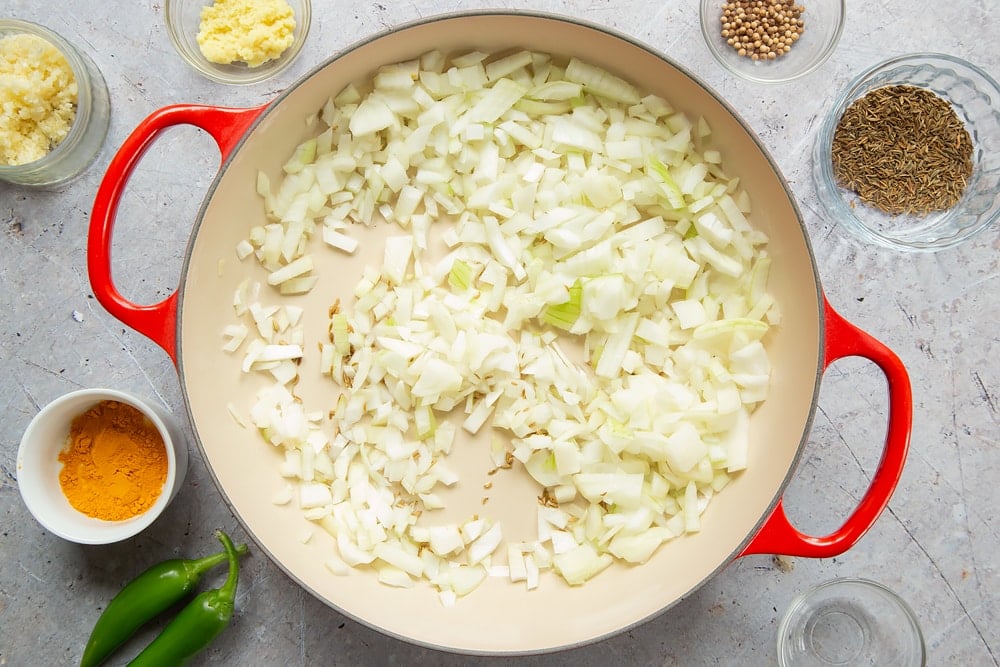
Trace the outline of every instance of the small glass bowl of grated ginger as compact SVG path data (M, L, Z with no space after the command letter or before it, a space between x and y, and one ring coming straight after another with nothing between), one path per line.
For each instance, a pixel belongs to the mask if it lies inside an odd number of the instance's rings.
M187 473L188 455L186 439L167 411L135 396L117 390L96 388L76 391L61 396L42 408L31 421L22 436L17 457L18 486L27 509L43 527L66 540L82 544L109 544L127 539L143 531L158 518L178 493Z
M184 61L206 78L224 84L253 84L272 77L285 70L299 54L307 38L311 22L311 5L309 0L165 0L164 17L171 42Z
M110 122L110 101L105 81L93 60L62 37L42 25L22 20L0 18L0 78L5 82L0 88L0 109L14 112L0 114L0 181L29 186L53 186L64 183L79 175L95 160L103 145Z

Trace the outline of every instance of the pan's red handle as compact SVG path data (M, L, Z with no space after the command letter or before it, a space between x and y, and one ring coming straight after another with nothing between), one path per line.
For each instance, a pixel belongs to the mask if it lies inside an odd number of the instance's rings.
M909 444L912 421L912 395L908 375L900 359L884 345L842 318L824 298L826 344L825 349L824 370L835 360L851 356L865 357L878 365L887 378L889 399L887 432L883 453L868 490L853 513L840 528L827 536L817 537L806 535L795 528L788 519L780 500L769 517L740 555L759 554L778 554L821 558L839 555L852 547L870 528L887 505L901 475Z
M192 125L204 130L215 139L221 152L221 162L225 161L253 122L266 109L266 105L250 108L229 108L198 105L173 105L159 109L146 118L128 137L112 159L97 192L92 210L87 251L89 278L96 298L111 314L125 324L148 337L165 350L176 365L176 292L158 303L140 306L125 298L114 285L111 270L111 244L113 228L125 186L143 155L162 131L177 125Z

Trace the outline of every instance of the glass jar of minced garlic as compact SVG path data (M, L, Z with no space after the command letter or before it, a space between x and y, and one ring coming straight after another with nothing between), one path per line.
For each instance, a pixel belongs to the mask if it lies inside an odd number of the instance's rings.
M0 180L23 185L56 185L77 176L97 157L106 136L110 118L110 104L106 84L98 68L90 58L60 36L41 25L16 19L0 19L0 113Z

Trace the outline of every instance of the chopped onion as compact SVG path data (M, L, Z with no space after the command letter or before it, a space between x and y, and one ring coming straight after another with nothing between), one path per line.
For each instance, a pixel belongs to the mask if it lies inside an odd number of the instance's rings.
M368 87L349 85L324 106L316 121L319 133L298 146L275 180L260 172L255 185L268 217L235 248L240 259L255 257L278 296L310 291L320 279L310 250L315 236L335 252L356 253L358 228L393 223L401 232L386 239L381 265L368 266L356 280L353 304L335 304L328 316L328 340L306 342L301 307L266 303L259 286L244 280L233 296L237 322L223 330L223 350L242 351L242 370L270 379L258 392L247 422L284 455L278 473L294 485L274 496L277 503L297 500L304 516L332 536L337 546L325 565L335 575L366 568L384 584L404 588L428 581L448 607L492 576L537 589L546 570L580 586L617 561L644 564L667 542L700 530L704 508L750 461L750 415L767 396L771 373L765 340L781 315L766 290L770 267L765 235L750 226L750 196L723 170L724 156L710 145L710 128L610 72L575 58L562 65L545 54L521 51L499 57L475 51L450 58L438 52L379 69ZM493 429L488 455L496 467L521 467L542 489L533 542L505 542L503 526L487 514L448 524L435 519L448 498L441 490L463 482L446 464L459 427L473 434ZM321 372L342 390L329 410L309 412L294 392L301 363L316 348ZM432 226L441 228L447 256L431 258Z

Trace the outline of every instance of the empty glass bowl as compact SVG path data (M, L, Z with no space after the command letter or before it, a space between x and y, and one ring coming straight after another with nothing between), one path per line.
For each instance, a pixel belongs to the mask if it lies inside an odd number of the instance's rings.
M282 72L295 60L307 38L311 23L311 0L286 0L293 12L295 23L292 44L278 57L252 67L243 62L221 64L209 61L202 52L197 39L200 28L202 9L214 4L213 0L167 0L164 4L164 15L169 36L174 47L185 61L202 75L214 81L227 84L250 84L260 82Z
M781 622L778 632L778 660L781 667L823 667L857 665L894 665L898 667L922 667L926 659L923 638L914 613L904 601L883 585L866 579L845 578L828 581L799 596L793 601Z
M788 52L771 60L753 60L746 56L740 56L722 35L721 19L724 6L733 0L700 0L700 19L703 36L711 53L725 69L746 79L761 83L784 83L801 77L817 69L827 60L836 48L844 28L846 9L846 0L796 0L796 4L806 8L802 16L804 28L800 38L794 43Z
M813 153L813 175L818 197L828 215L863 240L896 250L913 251L932 251L955 246L995 223L1000 215L1000 85L981 69L961 59L949 55L930 53L918 53L893 58L872 67L855 78L837 98L819 130ZM922 215L892 215L862 203L855 193L838 185L834 175L832 160L832 145L836 128L846 109L855 101L875 89L895 85L917 86L931 91L949 103L968 130L973 146L973 172L962 198L950 209Z

